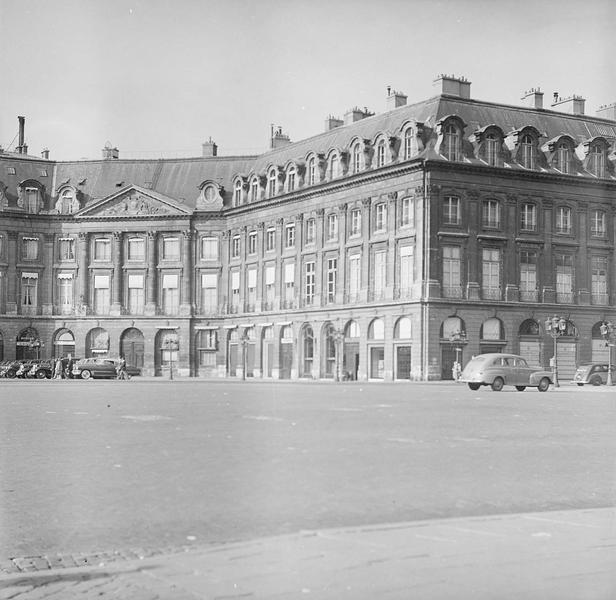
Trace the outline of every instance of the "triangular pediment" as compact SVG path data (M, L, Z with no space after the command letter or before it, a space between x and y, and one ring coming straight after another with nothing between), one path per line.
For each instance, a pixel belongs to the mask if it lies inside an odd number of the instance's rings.
M139 218L155 216L161 216L186 215L192 213L189 209L170 197L135 185L131 185L80 210L75 216L92 217L135 217Z

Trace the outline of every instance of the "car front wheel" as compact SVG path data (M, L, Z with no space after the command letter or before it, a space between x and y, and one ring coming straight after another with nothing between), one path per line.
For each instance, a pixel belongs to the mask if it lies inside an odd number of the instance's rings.
M45 371L41 370L40 370L36 372L36 378L41 379L43 379L47 376L46 375Z
M81 373L81 378L85 380L87 380L91 378L91 372L88 370L83 370Z
M478 383L468 383L468 387L472 390L475 391L479 389L480 388L480 384Z
M550 384L550 380L546 377L545 377L541 379L537 388L540 392L544 392L548 390Z
M495 378L491 386L492 390L495 391L500 391L502 390L504 385L504 380L500 377L496 377L498 378Z
M590 383L594 386L598 386L602 384L602 381L600 377L593 377L590 381Z
M516 388L516 390L521 392L525 390L526 388L526 386L515 386Z

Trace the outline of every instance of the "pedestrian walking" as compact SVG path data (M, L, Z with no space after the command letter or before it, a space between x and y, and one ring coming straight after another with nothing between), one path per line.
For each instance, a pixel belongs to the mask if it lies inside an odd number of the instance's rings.
M121 357L118 362L116 367L117 379L122 380L127 380L129 379L128 374L126 368L126 363L125 358Z
M62 362L60 358L58 358L55 363L54 370L54 379L61 379L62 377Z

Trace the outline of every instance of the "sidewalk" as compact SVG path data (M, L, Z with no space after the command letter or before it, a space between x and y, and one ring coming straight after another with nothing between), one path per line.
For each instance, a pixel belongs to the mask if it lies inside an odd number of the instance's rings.
M522 514L434 520L408 523L301 532L296 534L189 550L185 552L104 565L13 574L0 577L0 599L30 600L48 598L67 600L91 598L132 600L259 599L292 600L296 598L327 600L613 600L616 596L616 507Z

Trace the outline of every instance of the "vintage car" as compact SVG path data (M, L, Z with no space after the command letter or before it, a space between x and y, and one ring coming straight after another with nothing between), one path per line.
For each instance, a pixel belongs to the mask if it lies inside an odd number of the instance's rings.
M51 379L53 375L54 369L54 363L51 359L44 360L33 362L27 374L28 378L46 379Z
M530 367L523 357L517 355L500 353L488 353L473 357L462 371L459 381L467 383L471 390L476 390L485 385L490 385L493 391L501 391L505 385L515 386L518 391L523 391L528 387L536 387L539 391L544 392L548 390L549 386L553 381L553 374L538 367Z
M76 361L73 365L72 374L73 378L80 378L86 380L93 378L116 378L117 374L115 361L111 359L95 358L87 358Z
M607 383L608 369L608 363L592 363L590 364L582 365L578 366L573 378L573 382L579 386L590 384L594 386L598 386ZM615 383L616 381L616 366L611 365L612 378Z

